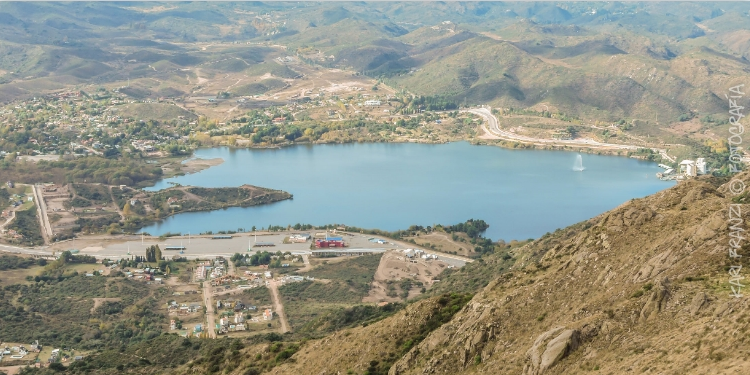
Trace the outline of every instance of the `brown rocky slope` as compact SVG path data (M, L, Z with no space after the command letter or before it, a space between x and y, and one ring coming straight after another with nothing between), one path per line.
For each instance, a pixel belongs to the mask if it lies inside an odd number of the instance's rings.
M733 196L721 179L709 177L679 183L675 187L646 198L632 201L579 225L547 235L515 252L516 262L510 271L501 275L480 292L447 323L433 331L398 360L389 370L391 375L412 374L577 374L595 371L605 374L748 374L750 370L745 342L748 335L747 299L730 297L728 267L733 263L728 256L728 207ZM406 314L401 313L368 327L345 330L325 339L308 341L290 362L273 369L278 374L304 373L309 374L365 373L367 365L360 354L386 348L390 328L403 327ZM750 173L738 176L750 186Z

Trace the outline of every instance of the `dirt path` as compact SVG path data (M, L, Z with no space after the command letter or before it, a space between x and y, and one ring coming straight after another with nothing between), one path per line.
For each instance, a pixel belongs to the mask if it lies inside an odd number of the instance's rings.
M281 333L285 333L290 331L289 324L283 308L283 304L281 302L278 289L277 281L271 280L269 283L269 288L271 289L274 308L279 317L281 325Z
M307 272L311 270L312 268L312 266L309 261L309 255L305 254L301 255L302 258L304 263L304 267L296 271L298 272Z
M125 218L124 214L116 201L113 194L112 189L115 187L111 186L108 186L111 199L117 211L121 218L121 220L125 220Z
M101 306L105 302L118 302L122 300L121 298L93 298L94 302L94 306L91 308L90 312L93 314L96 309Z
M21 365L17 366L0 367L0 371L4 371L8 375L14 375L19 374L22 368L26 367L26 365Z
M184 198L190 200L199 202L203 202L206 201L202 198L194 194L189 192L186 187L182 187L178 189L186 194L185 195Z
M213 300L211 282L207 280L203 282L203 289L206 306L206 324L205 329L208 334L208 337L212 339L216 339L217 337L215 330L215 305Z
M15 217L15 211L13 210L10 211L10 216L4 223L0 224L0 230L4 229Z

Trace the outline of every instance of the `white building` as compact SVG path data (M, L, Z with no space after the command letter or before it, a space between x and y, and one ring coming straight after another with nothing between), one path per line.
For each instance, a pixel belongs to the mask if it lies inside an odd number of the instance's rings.
M684 160L679 164L680 169L680 173L681 173L687 176L692 177L696 176L697 174L696 162L692 160Z
M241 313L237 312L239 313L235 313L234 318L234 323L239 324L239 323L243 323L245 320L244 316Z
M379 100L368 100L364 102L365 107L366 106L379 106L381 105L381 101Z
M695 163L698 176L699 175L703 175L707 173L707 167L706 162L704 158L698 158Z

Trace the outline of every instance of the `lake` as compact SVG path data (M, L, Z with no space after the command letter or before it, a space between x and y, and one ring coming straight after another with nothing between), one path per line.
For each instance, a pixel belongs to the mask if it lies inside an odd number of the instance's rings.
M661 170L656 164L623 157L582 154L583 171L575 171L577 153L560 151L512 150L491 146L475 146L465 142L433 145L405 143L399 144L378 143L331 145L307 145L276 149L247 149L217 148L196 150L195 158L224 158L223 164L192 174L163 180L147 190L158 190L170 187L169 182L204 187L232 187L247 184L288 191L295 199L262 206L179 214L143 229L154 236L169 232L194 233L256 227L302 223L317 225L338 223L352 226L390 230L405 229L412 225L456 224L471 218L485 220L490 226L485 235L494 240L505 240L534 238L605 212L633 198L643 197L673 186L674 182L661 181L654 175Z

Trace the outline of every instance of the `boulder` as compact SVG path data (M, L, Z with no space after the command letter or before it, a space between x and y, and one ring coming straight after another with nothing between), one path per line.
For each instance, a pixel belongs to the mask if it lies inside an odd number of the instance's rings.
M669 282L668 278L664 278L656 283L653 287L653 290L648 300L642 309L640 315L640 319L642 322L654 318L664 307L669 294Z
M694 297L690 305L689 310L691 315L697 315L701 308L708 304L708 299L705 292L698 292Z
M540 375L553 366L572 352L577 349L580 341L580 335L579 331L562 327L557 327L544 333L537 338L532 346L527 352L527 364L524 369L524 375Z

